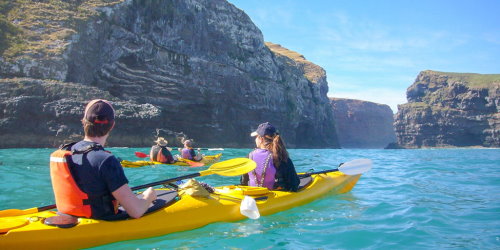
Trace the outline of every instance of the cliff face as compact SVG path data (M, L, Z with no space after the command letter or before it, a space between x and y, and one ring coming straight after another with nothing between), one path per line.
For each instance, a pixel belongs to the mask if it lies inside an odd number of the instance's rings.
M407 104L399 105L395 120L395 126L398 144L408 148L431 147L456 147L469 146L500 147L500 75L469 74L461 73L447 73L431 71L422 71L414 82L407 90Z
M117 105L117 125L110 139L111 146L149 146L156 135L164 136L173 143L181 135L192 138L201 146L215 146L234 147L252 146L253 141L248 135L260 122L269 121L279 128L290 147L338 147L331 108L326 94L328 90L325 72L299 55L273 44L265 44L261 33L245 13L223 0L167 0L163 1L141 0L114 1L106 0L71 1L46 1L28 2L19 0L11 3L8 21L24 32L11 33L8 47L0 58L0 74L2 87L0 101L0 147L38 146L54 146L54 138L77 137L81 135L80 122L85 101L95 98L107 98ZM25 118L36 124L29 128L21 128ZM32 138L33 142L19 141L18 137ZM36 116L26 116L29 112L40 114ZM49 10L56 14L46 15Z
M339 139L339 143L342 148L384 148L390 143L396 142L396 138L393 126L394 119L392 111L388 105L379 104L371 102L351 99L335 98L330 98L331 105L333 109L337 134Z

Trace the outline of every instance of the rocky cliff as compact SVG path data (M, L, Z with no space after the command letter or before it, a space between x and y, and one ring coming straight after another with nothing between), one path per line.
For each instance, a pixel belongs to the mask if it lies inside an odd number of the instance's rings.
M10 1L0 0L1 11L0 24L9 27L0 32L1 47L0 68L0 147L52 147L66 138L81 138L80 121L85 101L95 98L108 98L117 106L117 124L109 141L111 146L149 146L156 135L164 136L172 142L178 142L180 136L192 137L199 146L248 147L254 143L249 134L260 122L269 121L278 127L290 147L338 147L332 113L326 93L328 89L324 70L306 60L303 56L274 44L265 44L261 32L244 12L224 0L66 0Z
M427 70L420 73L413 84L407 90L407 104L399 105L395 120L395 129L399 145L409 148L432 147L460 147L467 146L500 147L500 74L482 74L448 73L432 71Z
M393 125L394 120L392 111L388 105L379 104L371 102L352 99L336 98L330 98L331 105L334 113L335 123L339 140L339 143L342 148L384 148L390 143L396 142L396 138Z

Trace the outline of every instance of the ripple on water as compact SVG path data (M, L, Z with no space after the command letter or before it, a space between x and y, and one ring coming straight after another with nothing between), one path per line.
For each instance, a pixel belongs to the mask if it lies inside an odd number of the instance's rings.
M395 248L406 249L464 248L469 249L500 249L500 163L500 150L463 149L423 150L312 150L292 149L290 153L298 171L333 169L340 163L359 158L373 159L373 170L364 174L351 192L338 196L329 195L308 204L255 220L246 220L230 223L215 223L198 229L146 239L120 242L99 247L105 249L201 248L206 249L225 249L229 248L252 249L381 249ZM25 208L53 203L48 168L48 156L53 149L9 149L0 151L0 188L0 209L13 208ZM207 168L196 168L158 166L124 170L132 186L200 171ZM238 182L238 177L223 177L212 175L198 178L214 186ZM147 152L146 148L116 149L112 152L126 160L137 160L134 151ZM223 156L224 160L236 157L244 157L251 149L226 149ZM31 155L28 160L24 155Z

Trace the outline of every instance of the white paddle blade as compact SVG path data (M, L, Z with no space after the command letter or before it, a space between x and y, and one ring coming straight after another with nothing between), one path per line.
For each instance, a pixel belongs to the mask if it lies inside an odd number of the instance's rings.
M255 219L253 220L260 218L260 213L256 204L256 202L254 198L245 195L245 196L240 205L240 213L245 216L251 219Z
M209 148L206 150L211 151L222 151L225 149L223 148Z
M341 165L338 169L341 172L347 175L356 175L364 173L368 171L372 168L372 160L368 159L354 159L356 160L349 161Z

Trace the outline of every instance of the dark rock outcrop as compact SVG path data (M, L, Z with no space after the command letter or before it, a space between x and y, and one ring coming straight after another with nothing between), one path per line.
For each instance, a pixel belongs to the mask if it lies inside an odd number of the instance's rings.
M416 80L407 90L407 104L399 105L395 120L395 129L399 145L408 148L433 147L463 147L467 146L500 147L500 75L456 73L448 73L432 71L423 71L418 75Z
M149 146L156 135L166 136L169 141L175 141L181 135L193 138L201 146L248 147L254 143L249 134L260 122L269 121L278 127L290 147L338 147L331 108L326 94L328 90L325 72L299 55L273 44L265 44L261 33L246 14L224 0L166 0L162 1L140 0L115 1L101 0L75 1L13 1L10 6L9 22L23 32L10 34L9 46L3 49L0 59L0 75L2 87L0 94L0 147L36 147L53 146L63 138L81 137L80 120L85 101L95 98L108 98L116 104L119 117L109 143L113 146Z
M149 128L156 128L161 119L161 110L150 104L136 104L113 97L109 92L103 91L95 87L53 80L35 80L27 78L17 78L15 79L1 79L2 93L0 97L0 110L2 110L0 118L0 141L3 146L18 145L26 147L55 146L82 138L82 130L81 121L84 105L86 101L97 96L112 101L116 110L116 120L117 124L109 140L111 145L143 146L151 144L154 136L159 135L167 138L172 144L181 145L179 139L187 135L164 129L153 130Z
M398 142L393 142L389 143L386 147L383 148L386 149L406 149L398 144L396 143Z
M335 121L340 146L343 148L385 148L389 143L397 141L393 126L393 113L388 105L379 104L371 102L351 99L337 98L330 98L331 105L333 109Z

